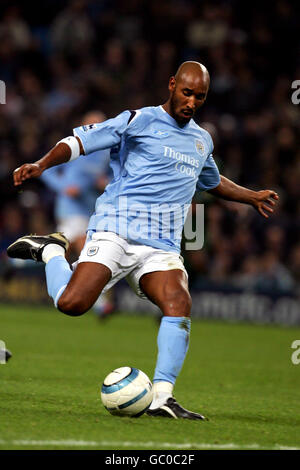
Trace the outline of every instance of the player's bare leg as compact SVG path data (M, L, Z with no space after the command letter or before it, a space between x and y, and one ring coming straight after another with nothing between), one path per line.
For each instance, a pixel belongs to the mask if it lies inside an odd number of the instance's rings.
M98 296L94 304L92 309L95 314L99 320L107 319L109 315L113 312L115 308L112 299L111 291L105 293ZM70 240L70 245L68 250L66 254L66 258L70 263L72 253L78 258L84 246L86 240L86 236L79 236L71 242Z
M94 304L98 298L106 284L108 283L111 277L111 271L104 264L89 262L83 262L78 264L70 279L70 280L58 301L57 306L59 310L68 315L75 316L81 315L88 311Z
M162 319L158 335L158 357L153 382L154 399L147 413L151 416L161 416L175 418L183 418L195 420L205 420L204 416L187 410L182 407L178 404L173 396L173 388L177 377L181 369L188 349L190 326L191 299L188 288L188 283L186 275L182 270L175 269L168 271L159 271L145 274L140 281L140 287L148 298L159 307L164 315Z
M70 246L68 251L66 254L66 258L68 259L70 255L70 254L74 253L74 256L75 254L77 259L79 255L84 246L86 238L86 236L78 236L77 238L71 241L70 242Z
M186 275L182 270L178 269L166 271L157 271L143 275L140 281L140 285L142 290L149 299L161 309L164 316L189 317L192 303L188 287L188 283Z

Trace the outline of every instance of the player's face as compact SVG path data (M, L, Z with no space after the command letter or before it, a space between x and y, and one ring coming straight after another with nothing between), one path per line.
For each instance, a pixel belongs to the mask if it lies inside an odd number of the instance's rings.
M188 122L194 116L196 112L205 102L208 90L208 81L205 77L199 76L193 76L186 75L178 81L173 76L170 80L169 86L170 94L170 110L173 118L179 123L184 124Z

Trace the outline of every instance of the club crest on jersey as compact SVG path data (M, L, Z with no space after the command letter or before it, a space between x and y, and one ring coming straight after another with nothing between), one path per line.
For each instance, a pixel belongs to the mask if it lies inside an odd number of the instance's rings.
M90 247L87 251L87 256L92 256L96 255L99 249L99 247L97 246L94 246Z
M204 155L204 151L205 149L204 145L199 139L195 139L195 144L197 153L201 155Z

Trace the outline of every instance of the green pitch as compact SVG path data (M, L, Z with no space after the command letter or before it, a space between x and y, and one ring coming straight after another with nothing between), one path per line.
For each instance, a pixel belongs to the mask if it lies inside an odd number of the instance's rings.
M113 417L101 405L99 392L103 378L114 368L127 365L139 368L152 377L155 363L158 323L153 317L133 316L118 314L101 323L91 313L79 318L68 317L51 308L1 305L0 310L0 336L13 356L7 364L0 366L0 449L250 449L271 449L300 448L300 365L294 365L291 360L293 340L300 339L300 328L290 328L221 323L193 320L190 349L185 365L176 385L175 396L182 405L209 417L209 422L198 422L149 417L145 415L136 419Z

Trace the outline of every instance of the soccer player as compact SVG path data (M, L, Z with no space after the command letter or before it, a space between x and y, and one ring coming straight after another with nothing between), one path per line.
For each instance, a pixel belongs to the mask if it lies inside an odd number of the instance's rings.
M47 236L24 236L8 247L8 254L12 257L42 261L46 264L46 276L48 291L58 309L67 315L78 316L88 311L100 293L125 277L138 295L148 298L161 309L163 315L158 334L158 354L153 380L154 399L147 413L152 416L162 416L200 420L205 419L202 415L185 409L173 397L173 387L184 362L189 345L191 300L188 288L188 278L180 254L181 235L186 213L195 191L208 191L225 199L250 204L267 218L279 196L273 190L253 191L242 187L219 175L213 156L213 142L208 132L198 126L193 119L195 113L204 103L208 93L210 78L207 70L201 63L190 61L182 64L175 75L169 79L169 98L163 105L143 108L136 111L124 111L116 117L101 123L76 128L73 136L64 139L35 164L25 164L14 171L14 184L18 186L29 177L39 177L45 169L101 149L119 146L119 151L112 161L114 178L96 204L96 210L89 223L86 243L81 253L76 269L72 272L64 256L68 243L65 237L58 233Z

